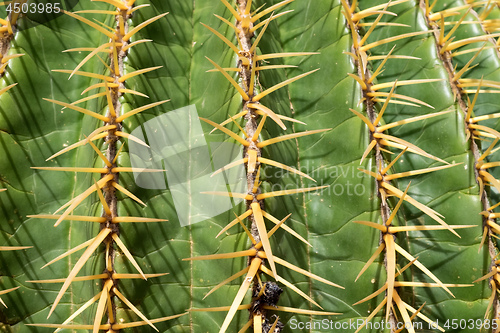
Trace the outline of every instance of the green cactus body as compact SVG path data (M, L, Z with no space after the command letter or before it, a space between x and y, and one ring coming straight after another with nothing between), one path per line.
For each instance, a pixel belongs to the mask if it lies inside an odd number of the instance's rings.
M500 82L498 40L500 5L493 1L456 0L343 1L246 1L76 0L70 12L51 19L22 17L1 21L0 152L0 205L2 212L0 246L34 246L23 251L0 253L2 289L19 288L1 297L8 307L1 309L2 332L48 332L57 328L92 330L96 332L154 332L154 326L161 332L266 332L278 319L285 327L273 329L284 332L397 332L402 324L407 332L437 332L436 324L447 332L494 331L499 317L497 252L500 180L498 158ZM155 118L195 104L207 144L229 142L239 146L247 184L233 208L200 222L182 227L172 188L147 189L138 185L130 161L130 133ZM265 281L274 281L283 290L278 301L264 299ZM49 261L98 236L99 241L42 269ZM138 274L137 266L149 279L112 278L112 274ZM69 282L61 291L65 278L97 276L94 280ZM82 146L45 160L76 142ZM72 200L87 191L89 195L77 206ZM76 275L74 269L82 256L87 259ZM62 277L60 284L35 283ZM127 217L138 217L144 223L128 223ZM92 134L101 138L93 141L84 137ZM95 151L102 151L111 167ZM66 172L55 172L55 167L66 167ZM289 82L271 93L268 89ZM80 314L90 299L95 302ZM132 110L133 116L119 118Z

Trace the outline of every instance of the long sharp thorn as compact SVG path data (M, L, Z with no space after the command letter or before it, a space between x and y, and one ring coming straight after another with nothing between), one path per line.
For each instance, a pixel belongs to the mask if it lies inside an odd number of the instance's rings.
M83 305L62 323L61 325L66 325L70 323L73 319L77 317L86 309L96 301L100 298L102 291L100 292L88 301ZM54 333L56 333L63 329L61 328L59 328L54 331Z
M290 213L271 229L268 234L268 237L271 237L283 224L292 214L293 213ZM255 248L260 249L262 246L262 242L258 242L260 243L255 244Z
M134 136L130 134L119 131L115 131L115 135L119 137L125 138L131 141L133 141L147 148L150 148L150 146L148 145L143 141L135 136Z
M221 20L221 21L225 23L230 27L238 34L240 31L233 23L222 17L216 14L214 14L214 16Z
M56 171L75 172L96 173L107 173L108 169L104 168L99 168L73 167L31 167L31 169L39 170Z
M391 2L391 0L388 1L384 9L381 11L380 12L373 24L365 34L365 35L361 40L359 43L360 46L364 45L364 44L377 25L378 23L381 19L383 15L388 13L386 10L389 5ZM357 20L354 17L353 15L353 20Z
M347 73L347 75L356 80L360 86L361 86L362 90L367 90L367 85L363 79L356 75L351 73Z
M490 313L489 311L491 308L495 300L497 295L497 291L496 282L494 281L490 281L490 284L492 291L488 304L485 314L485 316L484 318L486 319Z
M99 156L102 160L108 167L112 167L112 165L111 163L100 150L92 141L93 140L88 140L87 136L86 138L88 141L88 142L94 150Z
M364 320L362 325L358 327L355 333L359 332L375 315L379 312L386 303L387 301L387 297L385 297L381 303L372 311L368 317Z
M235 133L228 129L208 119L200 117L199 119L209 124L227 134L240 143L244 146L246 147L249 146L249 142L239 136Z
M293 1L295 0L285 0L281 2L267 8L261 12L255 15L251 18L251 21L254 22L258 20L261 17Z
M261 157L258 157L258 162L261 163L274 166L288 171L309 179L315 182L316 182L313 178L306 174L296 169L283 164L272 160Z
M104 217L93 216L75 215L70 215L66 216L65 220L70 221L80 221L93 222L102 223L106 222L106 218ZM57 220L62 216L60 215L53 215L41 214L39 215L27 215L26 217L38 219L53 219Z
M276 143L295 138L308 135L319 133L331 130L329 127L328 129L324 129L307 131L296 133L295 133L284 135L270 139L257 143L257 148L262 148L268 145Z
M380 173L381 174L385 176L386 176L386 174L390 169L397 161L407 150L408 149L407 147L401 151L396 158L393 159L390 163L390 164L385 167Z
M391 58L390 57L396 46L395 44L392 49L390 51L385 57L381 63L369 79L368 82L368 83L372 83L373 81L381 71L387 60Z
M107 279L108 275L103 273L103 274L92 275L88 276L84 276L74 277L73 282L89 281ZM64 283L66 279L64 278L60 278L62 279L58 279L38 280L27 281L25 282L42 284L51 283Z
M129 251L125 245L121 240L117 234L113 233L112 236L113 239L117 245L123 252L127 258L141 275L144 280L147 280L147 278L142 271L140 267Z
M246 218L252 214L252 210L250 209L244 213L239 216L232 221L226 226L217 234L216 238L223 234L225 232L230 228L238 224L238 220L242 220Z
M208 29L218 37L227 45L237 54L239 54L239 49L232 43L223 35L216 30L207 25L203 23L201 23L202 25Z
M282 224L281 227L286 231L296 238L304 243L309 246L312 247L312 245L295 231L285 224ZM262 211L264 217L268 219L270 221L276 224L279 224L280 222L279 220L270 214L264 211Z
M106 43L96 48L80 62L70 75L68 79L69 81L74 74L76 72L89 60L95 55L100 52L101 52L112 45L114 43Z
M156 102L137 108L126 113L122 115L116 119L116 122L121 122L125 119L131 116L136 114L154 107L170 101L171 100L165 100L157 102Z
M276 268L274 263L274 259L271 248L265 224L263 215L259 203L255 202L251 204L251 208L256 222L260 238L265 252L267 256L268 261L274 276L276 279L277 275Z
M82 146L86 144L91 140L94 141L105 137L109 134L107 132L98 134L93 134L98 132L102 132L102 128L95 131L91 134L85 139L80 141L65 148L54 154L45 160L48 161L69 151L78 147ZM117 127L114 125L108 125L111 126Z
M441 170L448 168L457 166L462 164L464 163L459 163L455 164L450 164L448 165L435 167L424 169L415 170L399 173L384 176L386 180L390 180L404 177L417 175L431 172Z
M224 126L229 123L233 121L233 119L237 119L240 118L248 113L248 112L249 111L245 110L227 119L218 125L223 126ZM210 133L211 134L218 129L216 128L215 128L211 130Z
M157 67L153 67L137 70L133 72L129 73L128 73L122 76L117 80L121 83L122 83L131 78L135 76L155 70L164 67L162 66L155 66Z
M249 269L249 266L246 267L246 268L228 278L221 282L210 290L203 298L203 300L212 293L224 285L230 282L247 273Z
M481 249L485 243L486 237L487 239L488 231L489 231L487 226L484 226L483 231L483 233L481 241L478 249L478 252L479 254Z
M375 132L374 137L380 139L384 139L383 143L386 144L391 142L391 141L396 143L402 146L408 147L408 150L418 154L425 157L441 162L448 165L449 163L445 161L426 152L417 146L413 144L394 136L388 135L381 133L376 133Z
M381 224L375 223L376 222L357 220L359 221L353 221L353 223L355 223L368 226L374 228L383 232L385 232L388 230L387 227ZM392 230L392 229L393 228L389 229Z
M430 208L420 203L409 196L406 196L405 200L426 214L439 223L458 237L461 238L455 230L454 230L438 216L439 214ZM391 185L383 181L382 186L395 195L399 198L402 196L403 192Z
M359 278L380 254L383 250L385 247L385 243L381 243L377 249L374 253L366 263L358 274L355 280L355 283Z
M199 256L195 257L181 259L184 261L189 261L210 260L225 259L251 256L255 256L257 253L256 249L249 249L247 250L239 251L227 253L223 253L208 255Z
M455 49L472 43L479 42L486 42L490 40L491 38L495 38L500 36L500 33L495 33L493 34L487 34L464 39L449 43L449 44L444 47L444 51L450 51Z
M234 79L221 67L216 63L210 59L211 58L206 57L225 77L236 89L245 101L248 101L249 99L248 95L246 93Z
M167 12L168 13L163 13L147 20L143 22L129 31L122 39L125 41L127 41L136 33L143 28L157 20L163 17L169 13Z
M480 278L477 279L472 282L475 283L482 281L488 279L498 273L496 266L493 266L491 271L485 275Z
M365 150L360 161L360 165L362 164L364 160L371 151L374 148L377 143L377 141L376 140L372 140Z
M419 80L407 80L397 81L396 87L397 86L403 86L408 85L423 84L427 83L440 82L444 81L444 79L423 79ZM379 89L389 88L393 86L395 82L389 82L385 83L382 83L374 85L370 88L374 91L381 90Z
M62 297L64 293L68 288L80 270L93 253L107 236L108 236L111 231L112 230L108 228L103 228L100 232L89 247L86 250L79 259L75 265L66 279L53 304L47 317L48 319L55 309Z
M310 297L294 285L280 276L275 280L280 283L281 283L286 286L286 287L291 289L308 301L322 309L323 309L321 306ZM272 277L273 275L272 271L263 265L261 265L260 270L266 274Z
M249 267L250 267L248 272L234 299L232 304L220 329L219 333L225 333L228 328L230 323L235 315L238 308L241 304L246 293L249 289L250 285L258 271L262 261L260 258L253 258L251 262Z
M88 25L102 33L111 39L114 40L116 37L113 32L111 32L102 27L95 23L83 17L65 10L60 10L64 13Z
M287 190L283 190L271 192L262 193L258 195L257 196L257 200L267 199L266 198L293 194L319 190L330 186L328 185L324 185L326 186L320 186L308 188L300 188Z
M471 64L482 51L484 48L486 44L486 42L480 50L479 49L474 55L460 71L455 74L452 80L455 82L459 82L458 81L461 77L467 70Z
M377 296L387 289L388 283L386 282L383 286L376 291L371 294L363 299L353 304L354 305L360 304ZM395 274L395 278L402 274L405 270L409 268L417 259L413 259L415 260L411 261L407 264L400 270Z
M114 187L119 191L126 195L135 201L142 205L146 207L147 206L145 203L132 193L119 184L113 181L111 184Z
M269 24L273 18L273 14L271 14L271 16L267 19L265 24L263 28L260 32L256 39L254 41L249 51L252 55L256 49L258 44L266 30Z
M294 77L278 84L260 93L252 98L253 103L254 102L261 100L260 99L276 90L285 86L295 81L313 73L319 70L320 69L316 69L311 71L310 71Z
M252 234L251 233L245 225L241 219L240 220L236 213L233 212L233 213L236 217L239 223L242 227L249 238L252 244L253 245L255 246L256 245L256 241Z
M69 250L55 258L40 268L42 269L63 258L86 247L87 247L96 239L94 238L91 239Z
M385 223L386 226L390 226L397 213L397 212L401 206L406 196L408 191L411 184L411 182L409 182L404 192L401 196L396 206L389 217Z
M389 93L387 96L386 100L375 121L373 123L374 126L378 126L379 123L391 99L394 95L395 94L393 94L396 87L398 81L396 80L393 85Z
M447 111L443 111L429 114L420 116L413 117L408 119L405 119L388 124L380 126L379 127L379 131L384 131L391 128L401 125L410 123L442 115L452 112L454 112L454 110L445 110Z
M415 333L414 325L412 323L409 315L403 301L401 299L396 291L394 291L394 300L403 318L405 326L408 330L408 333Z
M142 326L146 325L147 323L143 321L135 321L137 322L132 322L121 324L114 324L112 328L115 332L116 331L123 329L135 327ZM150 320L150 322L155 323L157 323L173 319L178 318L187 314L189 314L187 312L181 314L165 317Z
M109 122L110 119L107 117L94 112L68 103L62 102L55 100L44 98L43 99L43 100L57 104L88 115L105 122Z
M367 51L374 47L378 46L398 40L402 39L416 36L421 35L428 33L432 33L432 31L417 31L419 32L415 32L403 34L392 37L386 38L360 47L361 52L362 51Z
M309 272L294 265L293 265L286 261L278 257L274 256L274 261L279 264L306 276L321 282L338 288L345 289L345 288L339 285L329 281L321 277Z
M410 261L414 261L414 265L416 266L429 277L446 291L453 297L455 297L451 291L431 272L415 258L405 250L396 243L395 244L395 250L405 257L406 259Z
M385 8L385 4L383 3L384 4L374 6L363 10L358 13L361 13L367 11L376 11ZM389 7L390 7L403 3L410 1L408 0L399 0L395 1L391 1L389 5ZM356 1L353 1L353 5L354 5ZM356 7L352 8L355 9L355 8Z
M82 201L95 191L95 187L91 186L84 192L77 196L71 204L66 210L59 218L54 225L55 227L59 225ZM105 184L106 183L114 177L112 175L108 175L101 179L97 182L99 187L102 188Z
M326 316L339 315L340 313L321 311L308 310L304 309L290 307L282 306L273 306L265 305L264 304L263 309L268 310L273 310L292 313L298 314L313 315L322 315Z
M448 41L448 40L458 28L461 24L465 18L472 9L472 7L469 7L468 9L459 20L460 21L457 21L453 27L448 33L442 40L441 43ZM444 22L444 20L441 21Z
M157 331L159 331L148 318L137 309L121 292L120 293L116 287L114 288L113 289L113 293L117 295L119 299L123 301L132 311L142 319L150 326Z
M419 317L425 321L429 324L435 325L434 322L420 312L423 307L425 304L425 303L417 310L408 304L403 302L403 305L409 310L414 313L413 314L412 317L409 319L412 320L417 316ZM444 333L445 331L443 328L438 325L437 328L440 331Z
M383 238L386 245L387 272L387 300L386 321L388 320L390 312L390 307L392 303L393 297L396 293L394 288L396 265L395 243L394 240L393 235L389 234L384 234Z
M106 214L106 215L110 217L112 214L112 213L107 202L106 201L102 192L101 189L97 183L98 182L94 180L94 183L96 188L96 192L97 192L101 203Z
M229 10L232 13L236 20L241 21L242 19L242 18L238 13L227 1L228 0L221 0L221 1Z
M252 26L254 27L249 30L252 34L254 32L265 24L266 24L266 21L264 21ZM275 15L273 15L272 20L274 20L278 18L291 12L293 12L293 10L288 10Z
M77 72L74 72L74 75L78 75L86 77L99 79L111 83L115 80L112 77L100 74L89 72L75 71ZM73 73L73 71L69 70L51 70L54 72L65 73L69 74Z
M500 138L497 137L490 145L487 149L480 157L478 160L479 161L481 161L485 159L491 152L494 147L498 142L500 139Z
M100 329L101 322L105 312L106 308L107 301L109 294L109 290L113 283L113 281L111 280L107 280L103 288L98 304L94 321L93 329L93 333L98 333Z
M319 54L318 52L285 52L283 53L277 53L258 55L256 58L257 61L271 59L287 57L299 56L303 56Z
M286 127L277 114L275 113L270 109L263 105L259 103L248 103L247 106L251 108L257 109L263 112L277 123L283 130L284 130L288 129Z
M357 116L367 125L371 132L373 132L375 131L375 127L368 118L359 112L351 108L349 110L355 114Z
M149 39L141 39L143 40L138 40L126 45L126 46L122 48L123 52L124 52L130 48L141 43L153 42Z

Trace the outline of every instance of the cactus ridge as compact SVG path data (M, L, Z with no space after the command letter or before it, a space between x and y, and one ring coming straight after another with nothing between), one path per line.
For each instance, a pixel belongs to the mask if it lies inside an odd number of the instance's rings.
M123 131L123 120L166 102L164 101L153 103L124 112L122 102L124 94L146 95L127 88L127 80L136 76L160 68L156 67L142 69L126 73L123 60L133 46L148 41L142 40L132 41L135 34L143 28L167 15L167 12L151 18L134 27L129 27L129 20L134 12L144 6L134 6L136 0L95 0L110 4L112 10L86 10L75 13L64 12L68 15L105 35L110 40L95 48L80 48L67 50L67 52L91 51L73 70L53 70L56 72L69 74L69 78L75 75L97 79L99 83L91 85L82 94L98 88L99 92L71 103L49 99L44 100L84 114L101 121L103 125L78 142L67 147L48 158L48 160L88 144L92 147L103 166L94 168L78 167L37 167L43 170L100 174L100 180L94 180L94 184L59 208L55 213L63 211L61 215L36 215L30 217L46 219L56 219L54 227L65 221L81 220L100 224L100 231L97 236L67 251L50 262L45 267L78 251L85 250L65 279L39 280L31 283L63 283L47 317L52 315L63 296L73 282L81 281L102 280L102 290L85 303L61 324L32 324L32 326L56 328L56 332L62 329L90 329L95 333L101 330L116 331L130 327L148 325L158 331L154 324L160 322L176 318L185 314L176 315L150 320L119 290L119 281L123 279L145 279L159 277L168 274L144 274L131 252L120 238L120 223L133 222L161 222L167 220L139 217L118 215L118 192L144 206L143 201L120 184L118 175L122 172L135 172L133 168L119 166L120 154L124 148L123 139L132 140L148 147L146 143ZM103 273L89 276L77 276L81 269L101 246L105 248L105 267ZM103 211L101 217L70 215L82 202L96 192ZM138 272L133 274L118 273L115 269L115 260L117 252L121 252ZM122 302L142 320L134 322L124 322L116 313L116 300ZM93 325L69 324L84 311L97 302ZM98 98L106 98L106 115L78 106L78 104ZM105 74L84 71L80 70L94 57L98 58L106 68ZM104 22L95 21L81 16L86 14L102 14L113 17L114 27L107 26ZM107 148L104 154L93 141L103 139ZM103 52L107 57L105 61L100 56ZM164 170L146 170L152 172L156 172ZM102 324L105 317L107 322Z

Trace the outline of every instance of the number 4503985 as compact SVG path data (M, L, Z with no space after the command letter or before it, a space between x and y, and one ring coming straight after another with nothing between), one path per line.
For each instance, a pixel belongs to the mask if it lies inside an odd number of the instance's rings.
M25 13L23 14L30 13L47 13L49 14L54 13L56 14L61 12L60 3L30 3L24 2L26 3L10 2L6 9L7 13Z
M455 330L460 328L462 330L467 328L470 329L478 330L482 328L487 329L491 328L495 331L498 327L498 323L494 320L484 319L447 319L443 326L446 329L450 329Z

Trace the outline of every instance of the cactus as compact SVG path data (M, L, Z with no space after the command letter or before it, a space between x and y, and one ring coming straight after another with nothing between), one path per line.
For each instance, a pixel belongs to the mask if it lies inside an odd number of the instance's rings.
M6 16L7 6L30 9L31 0L6 2L2 14L0 116L0 168L2 220L1 247L25 245L22 251L1 253L2 289L13 290L3 296L2 332L46 332L67 329L101 332L237 332L406 331L487 332L499 325L498 208L500 187L498 166L500 62L497 1L398 0L394 1L214 0L181 1L145 0L85 0L60 2L62 13L48 13L47 6L56 1L43 1L36 15ZM150 135L133 136L164 115L190 115L195 105L199 117L167 129L181 136L199 127L208 148L222 142L231 143L237 155L229 166L215 158L202 163L190 154L171 155L139 173L134 161L134 149L148 154L158 148ZM244 169L244 189L222 193L233 205L211 214L209 199L222 195L210 186L190 204L179 206L177 188L168 173L180 165L194 166L203 176ZM183 226L184 209L190 218L199 213L209 216ZM148 188L139 181L150 176L155 182ZM217 178L206 176L206 185Z

